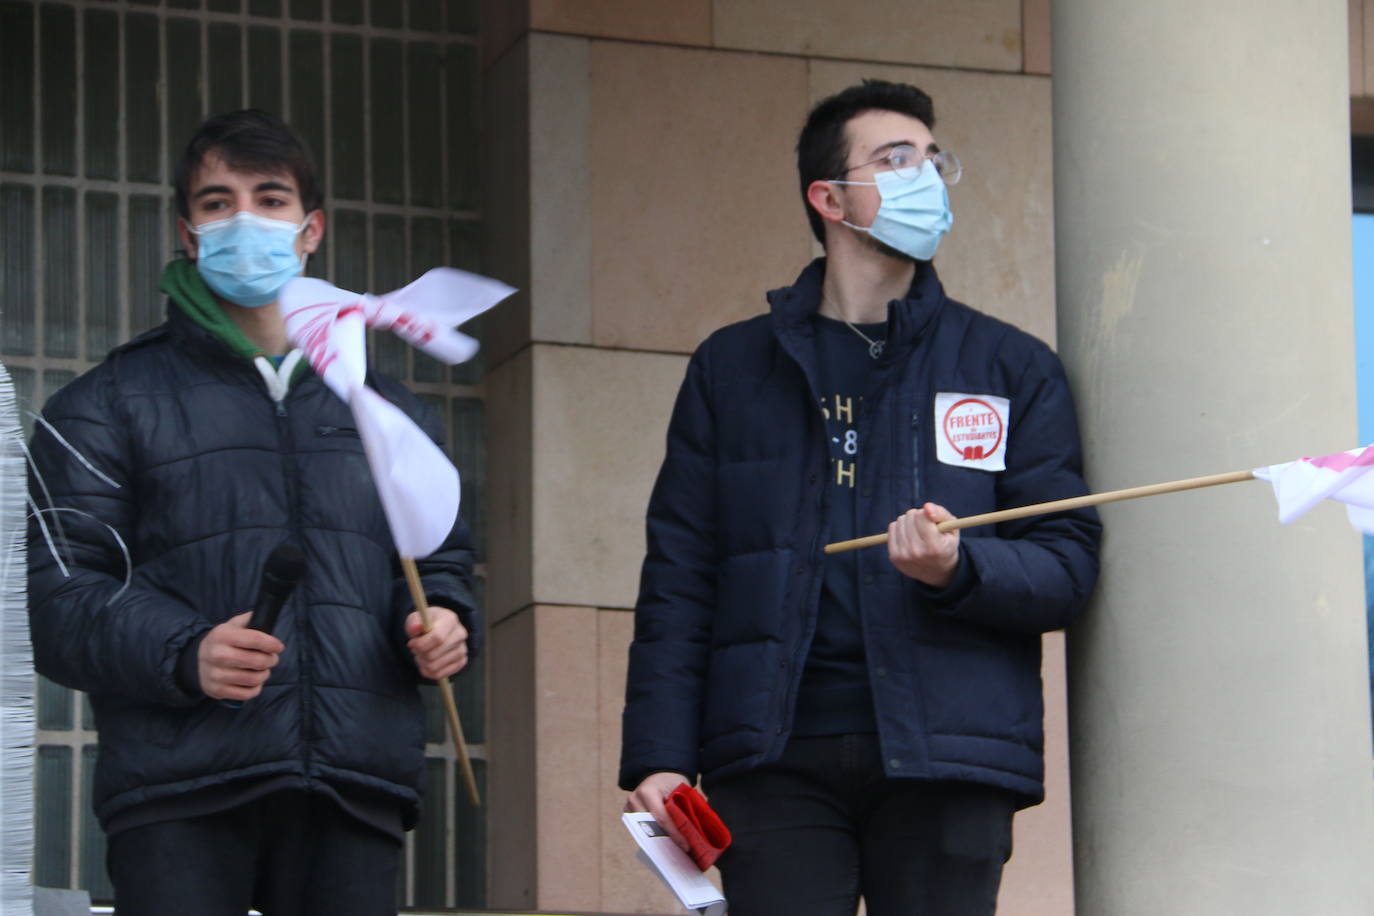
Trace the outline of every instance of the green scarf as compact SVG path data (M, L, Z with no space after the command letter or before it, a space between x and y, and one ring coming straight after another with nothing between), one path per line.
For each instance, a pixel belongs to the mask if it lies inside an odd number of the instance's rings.
M188 317L223 341L232 351L250 361L263 353L234 323L221 308L197 271L193 262L188 259L178 258L169 262L164 269L160 287Z
M192 320L218 338L236 354L250 361L259 356L266 356L263 350L254 344L226 314L202 279L193 262L183 257L171 261L164 267L160 288ZM295 382L307 368L306 360L301 360L293 371L291 381Z

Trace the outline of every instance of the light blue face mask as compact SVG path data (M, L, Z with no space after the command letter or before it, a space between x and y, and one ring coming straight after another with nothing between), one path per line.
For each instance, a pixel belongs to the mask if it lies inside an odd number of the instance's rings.
M283 286L303 271L303 264L295 249L295 239L308 223L308 218L299 224L267 218L245 210L225 219L212 221L189 229L198 239L197 269L208 287L220 297L241 306L256 308L275 302Z
M836 184L877 186L880 197L880 206L871 226L865 228L843 220L844 225L861 232L868 232L871 237L917 260L928 261L934 256L943 235L952 227L953 219L949 206L947 188L936 167L927 161L913 180L903 179L895 170L876 173L874 182L845 181L835 180Z

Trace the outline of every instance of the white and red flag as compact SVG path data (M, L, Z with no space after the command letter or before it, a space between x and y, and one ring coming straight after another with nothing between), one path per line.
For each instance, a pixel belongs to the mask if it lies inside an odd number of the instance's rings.
M457 326L491 308L515 291L511 286L489 278L450 268L435 268L400 290L380 296L348 292L316 278L297 278L286 285L279 300L289 339L302 351L314 370L351 408L399 555L416 558L430 555L445 541L457 517L460 497L459 473L447 457L406 414L366 386L366 329L391 330L412 345L445 363L454 364L473 357L479 342L456 330Z
M1272 483L1278 504L1280 522L1288 524L1324 500L1330 499L1345 503L1351 524L1368 534L1374 534L1374 474L1369 473L1374 467L1374 445L1314 458L1305 457L1291 462L1254 469L1254 476Z

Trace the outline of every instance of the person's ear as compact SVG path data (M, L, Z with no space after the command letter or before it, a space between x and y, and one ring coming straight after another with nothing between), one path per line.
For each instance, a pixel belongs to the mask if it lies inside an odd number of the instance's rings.
M305 254L313 254L322 244L325 226L325 215L323 209L315 209L307 218L302 234L303 249Z
M841 192L833 182L824 180L815 180L807 187L806 198L808 203L826 222L840 222L845 218L843 201L841 197Z
M177 231L182 249L189 260L194 261L198 258L198 247L195 236L191 234L189 222L184 218L178 216L177 225Z

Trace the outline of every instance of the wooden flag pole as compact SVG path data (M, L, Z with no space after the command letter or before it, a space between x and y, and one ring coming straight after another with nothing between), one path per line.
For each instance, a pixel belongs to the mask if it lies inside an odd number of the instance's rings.
M447 716L449 729L457 751L468 796L474 806L480 806L481 802L467 749L450 682L446 676L436 680ZM428 632L433 628L428 612L428 601L424 593L414 559L409 557L401 557L412 600L420 614L424 631Z
M1086 495L949 520L939 523L937 527L943 532L981 525L997 523L1037 515L1070 510L1112 502L1225 484L1253 479L1253 470L1243 470ZM825 545L824 554L834 554L887 543L888 537L885 533Z

